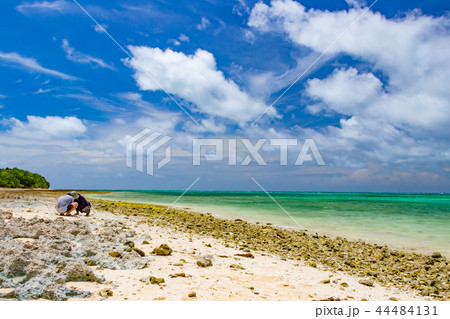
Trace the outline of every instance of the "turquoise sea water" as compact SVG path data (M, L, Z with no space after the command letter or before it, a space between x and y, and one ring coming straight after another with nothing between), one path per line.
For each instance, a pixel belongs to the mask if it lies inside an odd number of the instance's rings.
M438 251L450 257L450 194L405 194L383 193L317 193L275 192L269 194L284 208L282 210L272 199L262 192L240 192L190 191L177 201L175 206L211 213L215 216L226 218L239 218L254 222L258 221L264 223L269 222L280 226L296 228L304 228L311 232L362 240L387 245L394 248L411 249L427 253ZM107 194L97 194L91 197L114 200L172 205L182 191L115 191Z

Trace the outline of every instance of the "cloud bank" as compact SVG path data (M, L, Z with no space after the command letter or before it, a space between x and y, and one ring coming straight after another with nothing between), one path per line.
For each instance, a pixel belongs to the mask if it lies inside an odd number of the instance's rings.
M319 140L327 152L341 165L356 165L371 161L393 164L408 161L426 161L436 156L441 160L449 159L445 154L450 148L449 142L450 110L450 91L448 87L450 70L450 37L449 32L450 20L446 17L435 17L423 15L416 11L407 13L404 17L388 19L379 13L368 11L329 51L326 57L345 55L364 62L359 65L338 65L326 78L312 78L307 81L303 96L307 100L306 109L310 113L323 116L341 115L340 126L331 126L322 130L304 129L300 131ZM353 8L346 11L325 11L305 8L302 4L289 0L276 0L267 5L261 2L252 9L248 24L253 30L262 33L279 33L295 47L310 49L320 54L361 15L363 9L351 1Z

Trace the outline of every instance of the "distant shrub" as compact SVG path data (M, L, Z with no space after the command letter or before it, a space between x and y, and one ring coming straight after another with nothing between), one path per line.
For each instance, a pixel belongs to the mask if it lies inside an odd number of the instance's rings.
M0 187L13 188L49 188L50 184L44 177L38 174L34 173L24 170L16 168L7 168L5 169L0 169Z

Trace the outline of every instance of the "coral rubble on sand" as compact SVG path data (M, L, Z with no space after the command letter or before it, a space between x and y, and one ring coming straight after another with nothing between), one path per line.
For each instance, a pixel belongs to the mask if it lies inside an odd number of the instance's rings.
M271 260L270 265L280 262L291 267L301 267L306 271L345 275L341 271L358 276L356 280L368 291L384 291L383 286L394 285L401 288L413 288L412 295L416 293L436 299L450 299L449 273L450 267L447 258L439 253L428 255L391 249L385 246L318 235L266 225L259 225L239 220L218 219L208 215L163 206L91 200L98 213L88 218L71 218L47 216L48 202L40 206L40 213L35 213L31 206L43 197L53 200L62 193L55 191L0 191L0 229L0 298L65 300L72 298L120 298L123 292L115 287L118 272L135 269L139 276L134 278L142 288L167 292L166 285L180 285L184 282L192 280L202 283L219 270L240 279L244 276L250 279L254 271L263 271L257 265L260 259ZM329 291L334 287L340 290L346 287L354 287L346 273L346 281L339 282L330 276L318 278L315 289ZM181 298L195 297L194 290L204 299L209 288L202 290L201 286L189 286L182 294ZM199 239L205 240L200 249L187 253L177 240L189 244ZM158 269L163 264L181 268L185 273L172 268L170 274ZM252 287L250 300L255 294L262 298L265 294L261 287ZM150 239L149 233L158 238L158 243ZM332 295L325 293L316 299L327 298ZM155 263L154 267L146 267L149 262ZM329 298L341 298L345 298L345 294ZM153 299L162 300L168 296L161 296ZM295 260L305 260L303 266ZM108 278L106 283L99 273ZM75 285L73 281L86 281ZM153 256L143 256L153 251ZM391 301L397 297L389 296Z
M230 245L234 245L247 252L244 257L251 257L250 250L273 253L287 259L306 260L312 268L319 264L338 270L360 276L365 276L369 279L364 283L392 284L399 287L408 287L419 291L420 295L443 299L450 299L450 267L448 259L438 253L427 255L411 252L394 250L385 246L340 238L331 238L327 236L312 235L304 231L289 230L269 225L258 225L240 220L231 220L215 218L209 215L174 208L168 210L164 206L98 200L94 201L98 208L114 213L138 216L146 216L149 224L155 223L187 233L206 235L223 240ZM201 259L199 266L204 265Z
M142 253L135 249L127 250L128 246L122 244L136 236L135 232L114 221L104 221L104 225L96 225L87 220L70 220L61 217L55 220L14 218L10 212L0 211L0 276L0 288L11 288L10 292L1 294L0 297L23 300L43 298L53 300L64 300L74 297L86 298L92 293L69 288L64 283L74 281L103 282L103 278L97 275L89 266L97 265L101 267L113 269L141 269L147 265L147 259L141 257ZM121 250L116 252L120 255L115 258L109 254L113 247Z

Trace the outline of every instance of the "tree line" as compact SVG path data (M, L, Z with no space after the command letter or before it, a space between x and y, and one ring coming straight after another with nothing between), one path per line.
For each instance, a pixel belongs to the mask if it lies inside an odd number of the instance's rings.
M6 168L4 169L0 169L0 187L13 188L49 188L50 184L44 177L39 174L16 168Z

